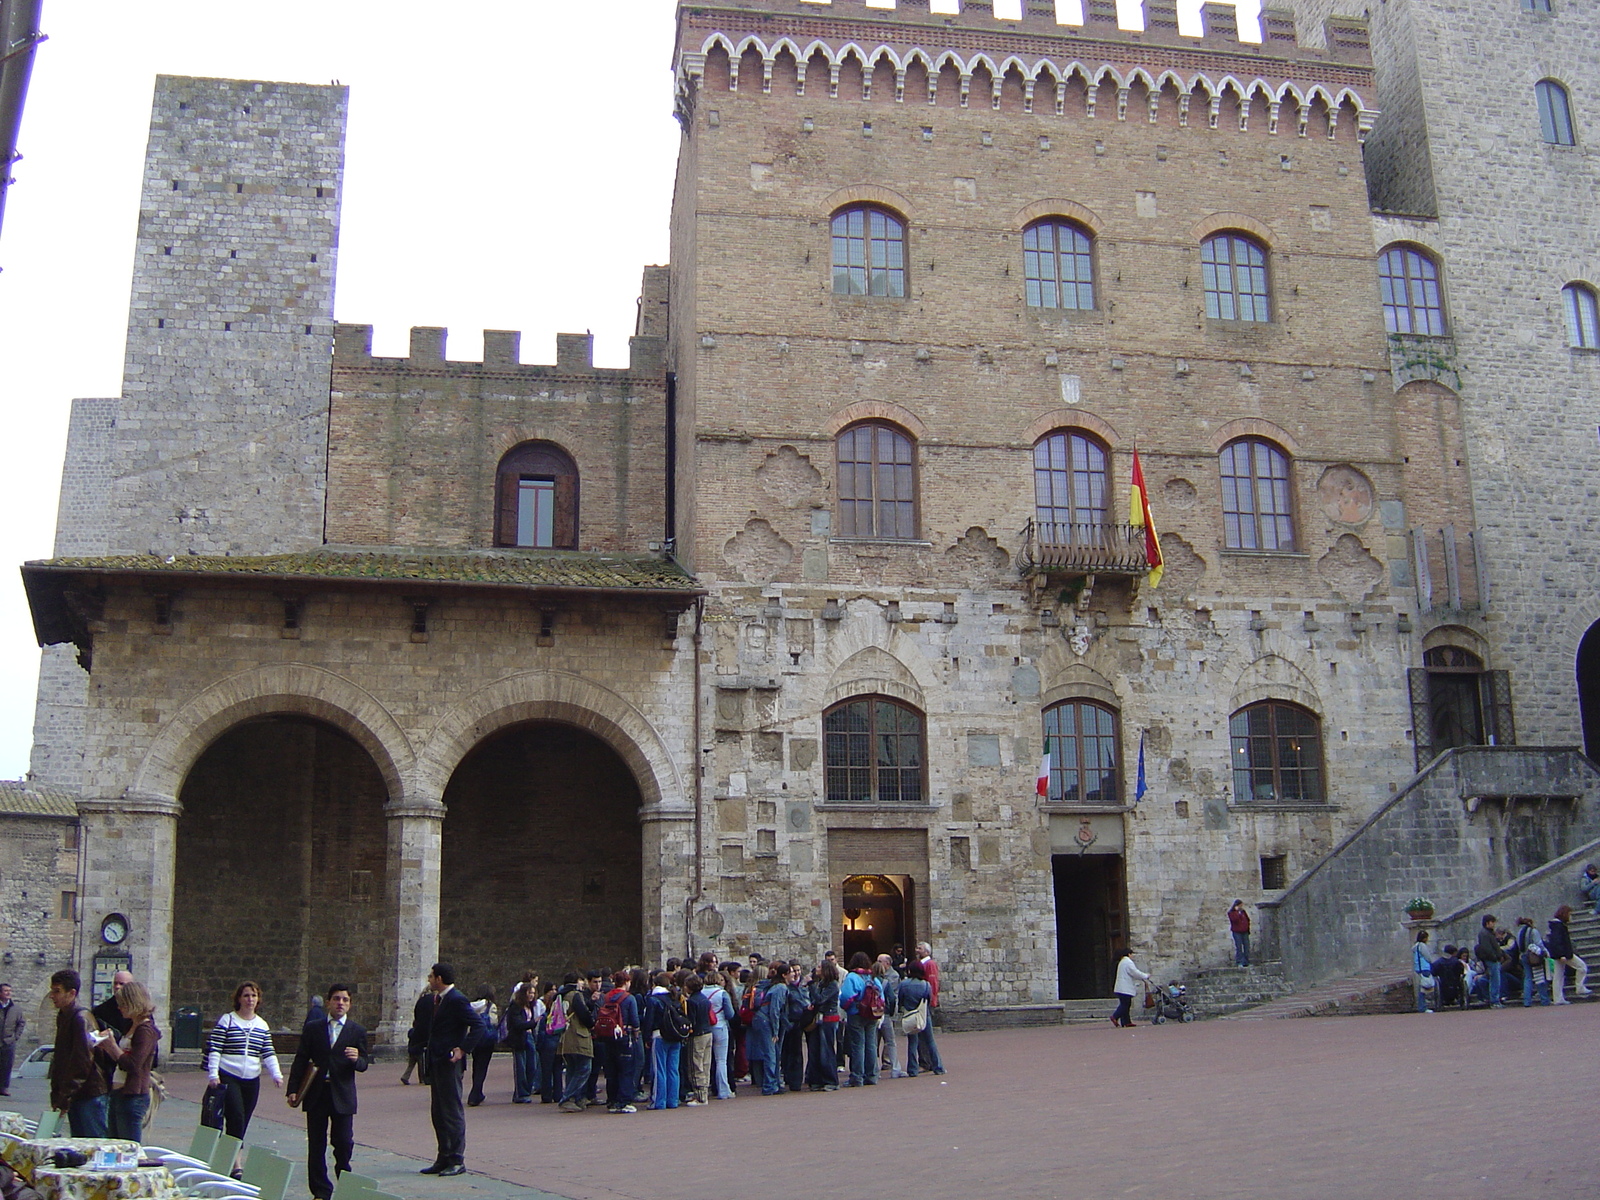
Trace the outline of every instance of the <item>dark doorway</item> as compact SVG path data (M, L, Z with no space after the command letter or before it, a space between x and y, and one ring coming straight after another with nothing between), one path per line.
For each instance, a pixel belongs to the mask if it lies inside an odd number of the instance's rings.
M896 945L912 946L906 922L910 883L908 878L902 886L886 875L849 875L843 885L843 905L844 925L843 947L844 961L847 965L858 950L875 959L879 954L891 953Z
M641 800L637 783L618 753L596 735L560 722L535 722L501 731L476 747L457 768L443 796L447 812L442 831L440 906L440 955L455 966L464 990L491 984L500 995L530 966L547 979L578 968L615 969L641 960L643 942Z
M352 986L359 1019L372 1024L386 1009L382 989L396 934L386 904L387 825L383 810L388 790L368 753L341 731L309 719L285 716L253 720L226 731L196 760L181 789L175 860L171 1001L175 1005L198 1005L209 1021L229 1009L233 987L248 978L261 984L261 1013L271 1025L298 1029L311 995L338 981Z
M1481 659L1467 650L1454 646L1440 646L1425 651L1424 662L1428 675L1431 728L1431 749L1435 754L1454 747L1486 744L1485 697L1486 677Z
M1585 752L1593 760L1600 761L1600 621L1590 627L1581 641L1577 657L1576 673Z
M1111 995L1115 962L1126 946L1124 887L1124 860L1118 855L1055 855L1052 860L1057 930L1059 999L1103 998Z

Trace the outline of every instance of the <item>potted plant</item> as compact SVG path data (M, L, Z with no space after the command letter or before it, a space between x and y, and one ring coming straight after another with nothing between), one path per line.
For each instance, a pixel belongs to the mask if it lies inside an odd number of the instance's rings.
M1419 896L1408 901L1405 907L1408 917L1414 921L1432 919L1435 913L1435 907L1432 901L1424 896Z

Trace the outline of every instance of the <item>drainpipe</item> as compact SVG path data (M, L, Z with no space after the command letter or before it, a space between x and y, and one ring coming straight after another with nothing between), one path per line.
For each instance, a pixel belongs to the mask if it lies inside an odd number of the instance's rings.
M704 596L696 599L693 640L693 727L694 759L693 763L694 829L694 891L685 903L685 951L687 956L693 957L693 914L704 893L704 797L702 733L702 679L701 656L704 605Z

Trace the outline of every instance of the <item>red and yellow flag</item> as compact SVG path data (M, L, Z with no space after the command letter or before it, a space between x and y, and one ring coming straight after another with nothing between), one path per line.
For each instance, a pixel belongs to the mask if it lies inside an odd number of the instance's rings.
M1148 567L1147 582L1152 589L1158 587L1163 573L1163 560L1158 537L1152 520L1147 490L1138 453L1136 446L1133 453L1131 494L1130 503L1130 523L1136 528L1144 530L1146 555Z

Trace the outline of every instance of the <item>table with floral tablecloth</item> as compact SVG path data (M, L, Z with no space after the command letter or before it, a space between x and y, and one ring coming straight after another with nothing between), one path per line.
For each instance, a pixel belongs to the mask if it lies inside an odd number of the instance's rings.
M169 1170L163 1166L106 1170L41 1168L34 1171L33 1186L44 1200L172 1200L181 1194Z
M0 1111L0 1133L10 1134L19 1137L26 1137L29 1132L29 1123L22 1113L8 1111Z
M141 1148L138 1142L105 1138L69 1138L36 1140L6 1140L0 1151L0 1157L27 1181L33 1181L36 1171L53 1166L53 1156L59 1149L73 1149L91 1160L96 1151L107 1148L119 1152L139 1153Z

